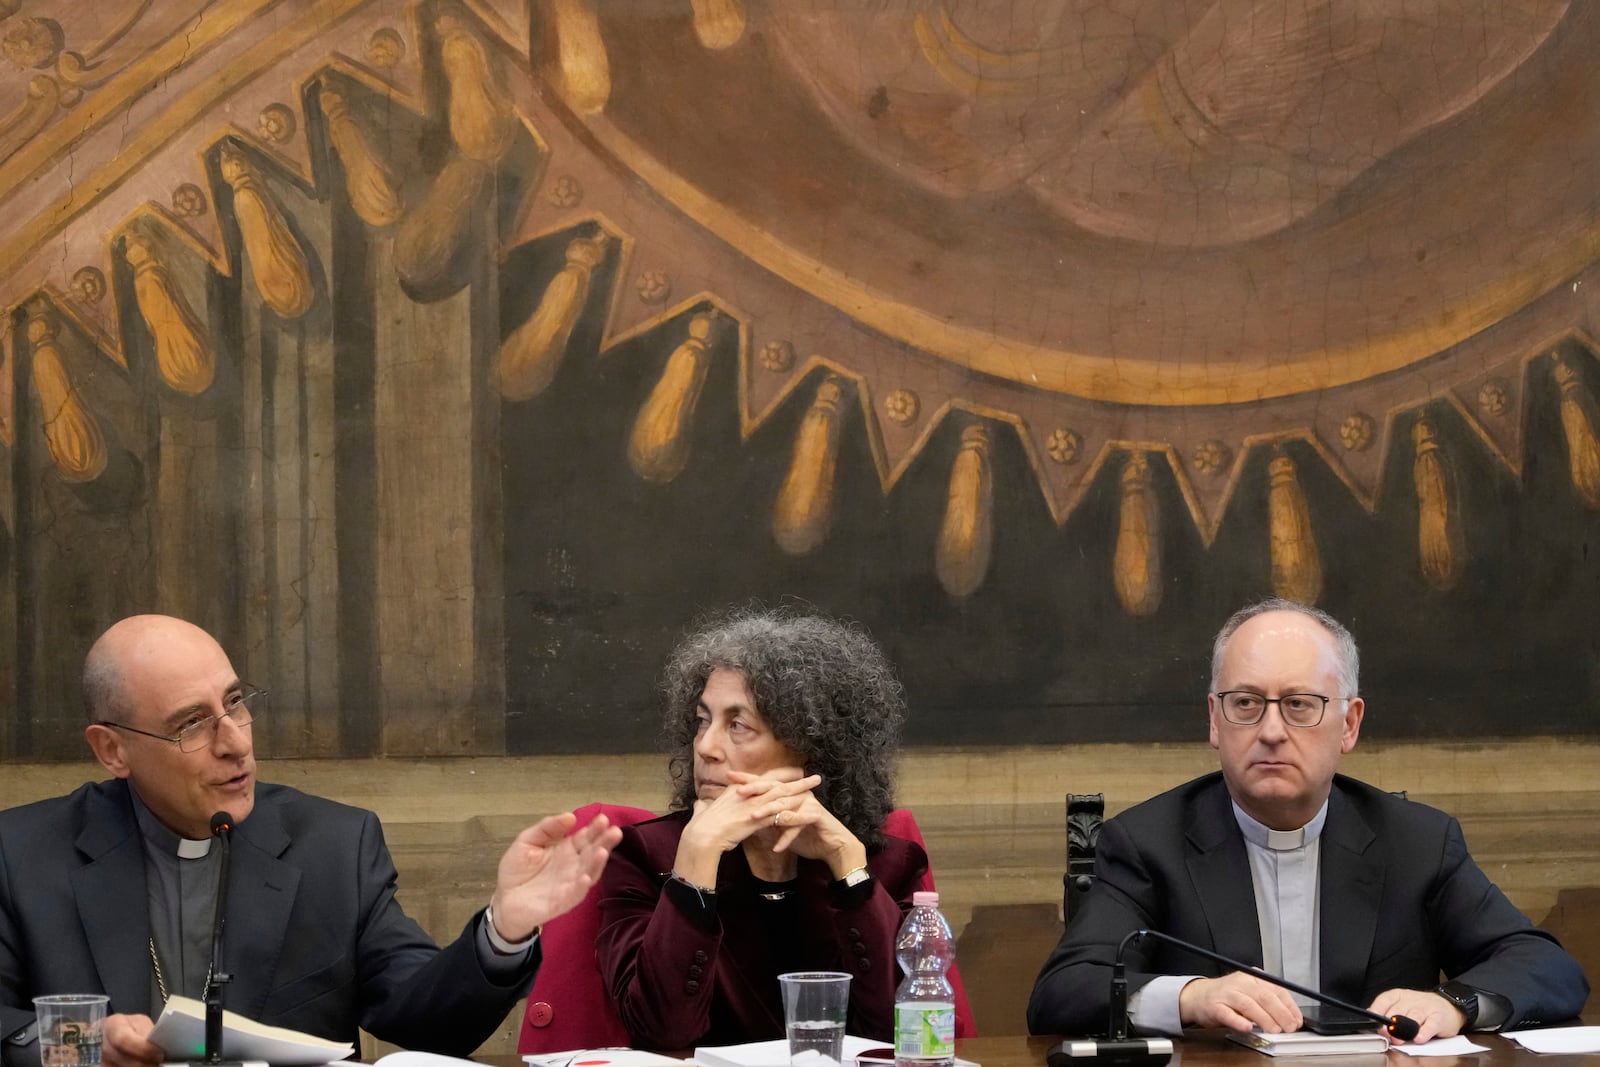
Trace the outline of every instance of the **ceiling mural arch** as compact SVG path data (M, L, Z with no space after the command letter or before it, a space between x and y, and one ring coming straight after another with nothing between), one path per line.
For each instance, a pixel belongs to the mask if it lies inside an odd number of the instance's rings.
M717 482L744 479L735 526L748 572L826 602L835 552L879 529L900 590L843 594L837 611L893 620L906 602L931 604L932 625L1026 608L1001 556L1022 537L1091 559L1116 626L1164 626L1163 648L1247 597L1272 592L1338 609L1374 566L1395 567L1396 543L1428 611L1471 610L1529 553L1588 544L1600 506L1600 10L1568 0L902 0L891 4L663 0L8 0L0 5L0 438L5 447L6 685L21 703L70 688L73 660L98 626L131 609L187 613L287 683L276 744L290 751L497 751L516 748L542 679L584 685L584 669L554 668L571 646L527 650L551 617L651 590L617 560L575 577L545 496L602 490L692 516ZM70 707L5 727L7 754L68 752ZM1526 548L1521 527L1558 485L1567 547ZM656 608L628 650L656 654L699 602ZM1000 699L1055 703L1075 664ZM603 464L569 441L607 425L615 440ZM646 702L653 664L627 675Z

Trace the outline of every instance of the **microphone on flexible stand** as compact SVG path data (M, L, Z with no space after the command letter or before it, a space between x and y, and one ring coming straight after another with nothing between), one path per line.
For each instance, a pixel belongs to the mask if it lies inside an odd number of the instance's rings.
M1124 951L1131 942L1147 937L1152 938L1197 955L1325 1004L1368 1019L1378 1024L1390 1035L1402 1041L1412 1041L1420 1030L1418 1022L1404 1015L1386 1016L1301 985L1263 970L1155 930L1143 929L1134 931L1124 938L1118 949L1115 965L1120 968Z
M1312 999L1372 1020L1398 1039L1408 1041L1416 1037L1420 1024L1403 1015L1384 1016L1298 984L1260 969L1158 931L1141 929L1131 932L1120 941L1113 963L1109 1000L1108 1039L1064 1041L1050 1050L1046 1059L1051 1067L1068 1067L1075 1061L1090 1059L1121 1067L1157 1067L1168 1062L1173 1051L1172 1040L1164 1038L1137 1039L1128 1037L1127 1003L1128 994L1124 957L1128 946L1139 939L1150 937Z
M1129 1038L1127 1032L1127 1011L1128 991L1122 955L1120 949L1113 967L1110 1001L1108 1037L1104 1039L1065 1040L1050 1050L1047 1056L1048 1067L1067 1067L1075 1061L1087 1059L1117 1067L1158 1067L1169 1062L1174 1051L1173 1041L1169 1038Z
M220 848L219 875L213 923L213 934L210 967L204 992L205 1005L203 1059L184 1062L168 1062L163 1067L269 1067L264 1060L224 1059L224 1028L223 989L234 977L223 970L226 905L230 879L232 818L227 811L218 811L211 818L211 831Z
M1123 952L1129 941L1123 940L1114 960L1110 988L1107 1039L1065 1040L1047 1053L1048 1067L1066 1067L1076 1060L1089 1059L1119 1067L1159 1067L1170 1060L1174 1050L1171 1038L1128 1038L1128 989Z
M211 817L211 833L218 841L221 849L209 978L205 991L205 1063L211 1067L238 1067L241 1061L228 1061L223 1059L223 989L233 978L222 969L224 934L231 854L232 817L225 811L218 811Z

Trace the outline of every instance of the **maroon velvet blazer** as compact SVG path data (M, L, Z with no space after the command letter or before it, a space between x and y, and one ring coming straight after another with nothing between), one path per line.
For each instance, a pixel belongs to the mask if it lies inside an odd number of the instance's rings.
M627 827L602 876L597 951L602 977L636 1048L683 1050L698 1046L784 1037L783 1007L776 975L791 970L837 970L852 973L848 1033L890 1041L897 974L892 943L928 862L924 849L912 842L890 836L869 852L868 865L875 878L871 894L860 906L835 907L831 873L821 861L800 860L796 890L786 901L762 900L741 848L725 853L718 870L716 923L710 930L662 893L690 812L682 811Z

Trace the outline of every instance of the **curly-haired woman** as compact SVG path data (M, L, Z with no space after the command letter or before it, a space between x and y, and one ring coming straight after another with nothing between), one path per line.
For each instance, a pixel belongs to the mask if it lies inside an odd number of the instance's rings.
M674 794L671 814L626 828L602 879L598 956L603 977L636 1046L669 1049L782 1037L784 1018L777 974L800 970L838 970L852 973L848 1033L889 1039L895 983L894 936L928 860L921 846L882 832L892 804L892 767L905 708L902 691L881 651L864 633L824 617L787 611L741 611L725 617L681 642L665 669L665 729Z

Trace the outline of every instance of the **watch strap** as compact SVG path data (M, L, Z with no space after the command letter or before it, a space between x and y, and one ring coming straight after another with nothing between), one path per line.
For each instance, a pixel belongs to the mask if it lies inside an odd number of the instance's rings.
M848 909L862 906L872 897L874 890L874 879L869 869L864 866L847 871L844 876L833 880L830 885L832 901L836 907Z
M1446 999L1465 1016L1464 1031L1472 1028L1477 1021L1479 1013L1479 995L1477 990L1459 981L1448 981L1436 987L1435 992Z
M495 925L491 903L483 909L484 929L493 951L500 955L514 955L524 952L541 933L541 928L537 926L526 938L519 942L513 942L503 936Z

